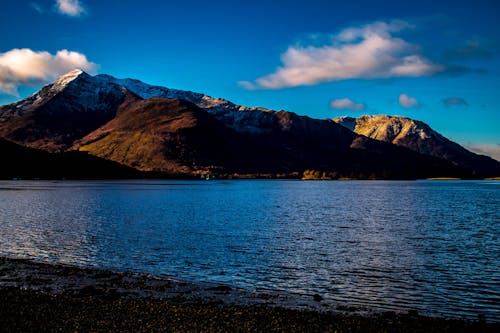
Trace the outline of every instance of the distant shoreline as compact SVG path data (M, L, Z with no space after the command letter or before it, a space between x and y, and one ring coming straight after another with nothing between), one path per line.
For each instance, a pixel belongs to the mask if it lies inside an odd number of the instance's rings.
M0 258L0 318L0 331L35 331L39 330L86 331L152 331L156 330L179 331L267 331L271 330L290 331L339 331L379 332L388 331L434 332L494 332L500 327L498 323L457 319L436 318L421 316L416 313L355 313L348 309L331 312L321 311L321 300L312 298L309 302L310 307L299 309L286 305L295 302L283 294L258 294L226 286L195 284L133 273L114 272L97 269L80 268L71 266L39 263L29 260Z
M209 179L202 179L198 177L157 177L117 178L64 178L66 177L56 178L14 177L0 177L0 181L142 181L140 180L149 181L188 180L198 180L202 182L206 181L223 180L282 180L305 181L369 181L484 181L499 181L500 177L474 178L437 177L417 179L401 179L397 178L385 179L355 178L348 178L346 177L334 179L326 178L311 178L289 177L254 176L245 176L241 175L240 177L216 177Z

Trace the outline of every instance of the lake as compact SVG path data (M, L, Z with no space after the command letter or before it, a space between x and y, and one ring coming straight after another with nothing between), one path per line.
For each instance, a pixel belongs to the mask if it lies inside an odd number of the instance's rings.
M500 181L286 181L282 180L196 181L0 181L0 256L33 258L41 261L149 273L188 281L218 283L259 291L279 291L308 296L319 294L326 304L381 310L417 310L423 314L456 317L475 318L483 314L487 320L500 321Z

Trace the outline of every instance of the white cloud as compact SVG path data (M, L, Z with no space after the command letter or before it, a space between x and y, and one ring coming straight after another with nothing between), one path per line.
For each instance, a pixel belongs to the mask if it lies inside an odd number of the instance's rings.
M0 93L4 93L16 96L18 95L17 90L19 86L28 85L36 85L47 82L73 69L78 68L86 71L93 72L99 67L94 63L88 61L85 55L77 52L65 50L60 50L54 55L44 51L38 52L25 48L23 49L13 49L4 53L0 53Z
M344 99L336 99L331 101L330 103L330 107L334 109L345 109L353 111L361 111L365 109L366 105L363 103L356 103L351 100L347 98L342 98Z
M79 0L56 0L56 7L59 13L73 17L80 16L86 13L85 9L82 5Z
M498 161L500 161L500 144L476 144L470 143L464 146L466 147L466 148L478 154L490 156Z
M394 33L411 27L408 23L401 21L394 21L389 23L377 22L357 28L346 29L331 38L332 42L322 46L290 46L281 57L282 65L274 73L258 78L255 82L243 81L238 83L247 89L275 89L307 85L313 85L324 82L348 79L357 79L428 76L444 70L443 66L436 64L419 54L417 46L409 43L400 38L393 36Z
M398 99L399 105L405 108L418 108L421 106L419 102L414 98L406 94L401 94Z

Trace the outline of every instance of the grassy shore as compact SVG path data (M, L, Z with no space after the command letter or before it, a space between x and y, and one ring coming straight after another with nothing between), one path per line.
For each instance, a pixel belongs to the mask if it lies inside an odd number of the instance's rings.
M245 295L237 290L222 286L213 287L201 286L140 275L40 264L27 261L0 258L0 332L34 332L47 331L70 332L285 332L496 332L500 325L476 321L425 317L412 313L401 314L391 313L381 313L369 315L300 310L272 305L270 295Z

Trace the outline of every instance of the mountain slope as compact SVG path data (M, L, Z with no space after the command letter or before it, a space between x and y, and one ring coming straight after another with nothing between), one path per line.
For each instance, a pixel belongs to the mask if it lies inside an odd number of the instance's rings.
M228 101L192 92L153 86L131 79L116 79L107 75L91 76L81 71L73 71L63 76L37 93L19 102L0 107L0 136L24 145L51 151L79 150L144 171L153 171L187 175L211 172L219 174L298 174L307 169L322 170L341 176L359 178L419 178L445 176L470 177L471 173L435 157L423 155L405 148L361 136L330 120L318 120L288 112L238 106Z
M57 79L54 83L44 87L37 93L16 103L0 107L0 136L20 144L53 152L63 151L72 146L73 141L80 138L101 126L113 118L119 105L123 102L129 92L124 88L111 83L102 84L93 77L79 70L75 70Z
M357 118L345 117L335 118L334 121L359 134L370 138L408 148L419 153L433 156L447 160L480 176L495 175L500 174L500 163L489 157L473 153L456 143L449 140L431 128L423 122L399 116L395 116L378 115L376 116L364 116Z
M266 165L272 169L272 161L263 161L259 158L270 154L268 147L262 147L227 127L211 115L189 102L176 99L158 98L152 98L145 100L137 100L120 107L116 117L105 125L75 143L74 148L145 171L165 171L176 174L199 173L209 170L213 172L229 171L250 172L258 172L265 169Z
M36 178L45 179L55 179L59 178L76 179L99 179L135 178L145 176L135 170L111 161L104 160L81 152L51 153L41 150L21 146L0 137L0 154L2 157L2 164L0 170L0 179L11 179L15 178L32 179Z
M420 178L434 174L463 176L459 170L437 159L427 158L408 150L361 137L332 122L311 119L286 112L266 112L266 119L260 119L260 132L239 132L221 122L218 118L191 103L175 99L153 98L145 100L137 100L120 107L115 118L102 127L75 143L74 148L145 171L165 171L175 174L198 174L208 172L219 174L290 174L308 169L334 171L339 175L357 178Z

